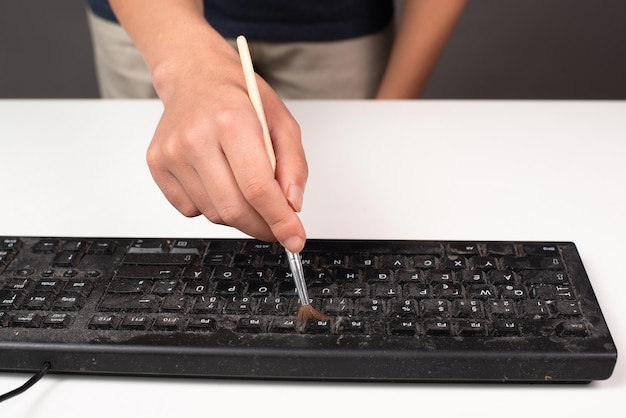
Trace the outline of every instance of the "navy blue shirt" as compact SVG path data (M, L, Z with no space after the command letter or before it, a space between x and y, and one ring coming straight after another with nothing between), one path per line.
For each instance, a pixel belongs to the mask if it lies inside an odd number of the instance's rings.
M208 22L225 38L234 38L241 34L252 40L285 42L328 41L346 39L370 34L384 29L393 19L393 0L221 0L204 0L205 15ZM94 13L98 16L113 21L117 20L107 0L87 0Z

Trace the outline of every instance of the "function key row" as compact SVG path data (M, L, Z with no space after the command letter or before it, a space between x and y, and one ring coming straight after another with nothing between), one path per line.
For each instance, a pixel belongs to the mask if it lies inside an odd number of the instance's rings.
M232 323L225 323L211 316L196 315L185 318L177 316L160 315L156 316L139 314L121 315L98 314L93 316L89 323L89 328L95 330L129 330L178 332L182 331L201 332L214 332L223 327L238 333L265 334L368 335L414 336L507 337L514 337L537 332L536 325L532 321L516 320L500 320L491 322L472 319L459 319L455 320L439 319L418 320L400 318L384 323L363 318L345 318L322 320L310 320L300 324L294 317L270 318L263 316L244 316L232 319ZM587 325L582 319L551 321L553 335L564 337L583 337L589 334ZM550 332L550 328L543 327L542 332Z

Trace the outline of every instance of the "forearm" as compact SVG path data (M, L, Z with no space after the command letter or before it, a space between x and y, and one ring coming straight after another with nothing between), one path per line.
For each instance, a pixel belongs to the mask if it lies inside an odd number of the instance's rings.
M416 98L420 96L463 10L467 0L405 0L398 25L396 36L387 67L377 95L381 99L397 99Z
M169 95L169 87L173 81L186 74L193 76L194 69L202 68L205 70L222 66L228 61L228 66L238 66L238 57L235 50L205 21L202 0L109 0L118 19L141 53L151 72L156 89L162 99Z

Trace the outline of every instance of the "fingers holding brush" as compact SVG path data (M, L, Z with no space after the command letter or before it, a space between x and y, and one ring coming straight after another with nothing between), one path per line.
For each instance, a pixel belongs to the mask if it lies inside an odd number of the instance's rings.
M274 151L276 163L275 177L293 210L299 213L302 209L304 192L308 176L308 166L301 140L301 132L300 127L288 110L283 102L278 97L271 94L265 94L265 113ZM261 80L258 87L262 91L270 88ZM283 117L288 113L291 117Z

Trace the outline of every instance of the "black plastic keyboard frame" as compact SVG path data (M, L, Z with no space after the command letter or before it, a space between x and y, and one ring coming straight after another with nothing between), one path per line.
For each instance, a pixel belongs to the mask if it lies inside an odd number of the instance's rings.
M410 336L380 335L244 334L225 327L213 332L98 330L86 328L87 317L96 312L96 306L104 291L102 283L110 279L134 238L106 238L118 243L112 254L85 257L78 269L97 268L101 274L93 279L93 290L78 318L67 329L17 328L0 324L0 371L36 371L45 362L51 362L50 373L109 375L166 376L266 379L453 382L586 382L609 378L615 366L617 351L575 245L570 242L553 242L540 244L557 246L587 322L589 335L584 337L560 336L538 330L535 335L503 337L481 336ZM343 254L357 254L364 249L379 254L414 254L413 248L436 243L447 245L456 241L414 241L318 240L310 239L305 251L327 250ZM30 252L32 247L42 237L19 237L24 246L12 260L7 257L4 267L0 266L0 288L8 278L22 277L26 274L41 274L52 258ZM97 238L59 237L55 239L92 241ZM537 243L515 242L516 247ZM481 247L489 242L476 242Z

